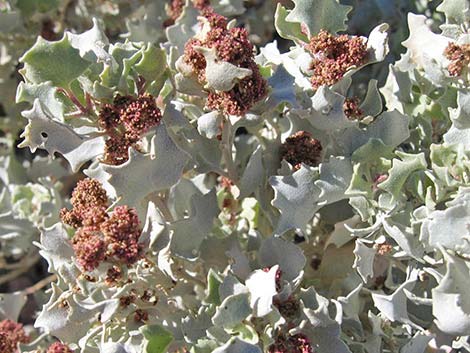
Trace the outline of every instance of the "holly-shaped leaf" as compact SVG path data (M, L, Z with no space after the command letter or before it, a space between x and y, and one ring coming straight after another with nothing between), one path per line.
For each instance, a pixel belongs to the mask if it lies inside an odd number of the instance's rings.
M352 7L340 4L337 0L293 0L295 7L286 17L286 21L299 23L305 25L309 32L309 37L316 35L319 31L323 29L335 34L336 33L347 29L346 22L348 13L351 11Z
M173 339L173 335L168 331L159 325L145 325L140 330L144 336L146 341L144 351L146 353L165 353L169 345Z

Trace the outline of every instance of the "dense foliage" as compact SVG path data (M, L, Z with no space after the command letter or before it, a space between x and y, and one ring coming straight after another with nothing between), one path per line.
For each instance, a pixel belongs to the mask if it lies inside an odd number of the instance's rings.
M410 353L470 351L470 137L470 0L294 0L290 1L236 0L5 0L0 2L0 287L0 352L5 353L362 353L393 352Z

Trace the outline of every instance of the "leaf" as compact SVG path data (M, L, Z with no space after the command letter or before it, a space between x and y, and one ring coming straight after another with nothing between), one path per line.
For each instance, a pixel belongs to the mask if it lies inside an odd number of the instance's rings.
M189 217L172 223L169 228L173 230L173 235L171 243L171 249L175 255L188 259L195 259L199 254L199 247L204 239L212 229L213 221L219 213L219 209L217 203L215 189L205 194L198 192L190 196L191 208Z
M375 257L376 253L376 250L372 248L367 246L361 239L357 239L355 245L354 253L355 255L355 260L353 266L357 271L363 280L364 283L367 283L368 277L372 278L374 274L373 267Z
M108 66L114 67L118 64L111 55L104 49L109 45L109 41L103 29L104 25L99 19L93 18L93 26L91 29L80 34L74 34L70 32L65 32L70 41L71 46L79 51L80 56L84 59L92 63L101 62Z
M278 237L269 237L263 241L259 250L259 256L260 264L264 267L271 267L275 265L279 265L279 268L282 272L282 278L288 281L293 281L300 276L306 263L306 259L301 249L297 245Z
M261 349L257 346L246 342L236 337L234 337L224 345L213 350L212 353L262 353Z
M265 104L269 109L274 109L282 103L289 103L293 107L300 107L297 101L295 91L295 78L287 72L283 65L279 65L276 70L274 74L267 80L268 84L271 88L270 94Z
M368 82L368 88L366 96L360 106L360 108L366 116L376 116L381 113L383 108L382 99L378 90L377 86L378 80L373 79Z
M221 129L220 129L222 117L218 111L213 111L202 115L197 119L198 131L201 135L209 139L213 139L214 138L221 133Z
M252 311L250 307L249 298L249 293L241 293L239 294L231 295L224 299L223 301L217 309L212 319L214 325L223 327L227 329L231 329L241 323L244 319L250 315Z
M317 34L323 29L335 34L340 31L347 30L346 22L348 13L353 9L349 6L342 5L336 0L293 0L295 5L293 10L286 16L286 21L291 22L296 22L305 25L309 32L309 38Z
M295 23L287 22L286 19L289 13L285 7L278 3L277 6L274 19L274 22L277 33L283 38L291 40L304 42L308 42L308 37L302 32L301 23Z
M470 5L468 0L445 0L437 7L437 11L445 13L446 19L446 23L454 23L461 24L469 20L470 14Z
M145 338L144 349L144 353L163 353L167 352L167 348L173 340L173 335L168 331L161 326L156 324L154 325L146 325L139 329Z
M252 75L252 70L238 67L228 62L219 60L217 56L215 47L209 49L202 47L195 47L195 50L203 54L206 61L205 77L207 83L205 87L207 89L212 89L218 91L228 91L232 89L237 82L247 77Z
M251 156L247 164L239 183L240 194L238 198L243 199L250 195L263 183L265 176L265 171L263 167L262 158L262 147L258 146Z
M21 291L10 293L0 293L0 320L8 319L14 321L18 321L21 312L23 308L27 301L27 295Z
M18 146L22 148L28 146L33 153L38 148L44 149L51 155L57 152L64 156L70 164L72 171L77 171L82 164L91 159L103 153L104 147L104 140L102 137L84 136L78 134L67 125L53 119L51 114L36 98L31 110L22 112L22 115L30 121L21 135L24 139Z
M281 234L290 229L297 229L304 230L307 224L316 212L324 206L346 198L345 192L349 185L352 175L352 166L350 160L338 158L331 158L329 162L320 164L318 170L309 168L303 166L292 175L284 176L274 176L270 178L270 183L276 193L272 204L281 211L281 216L275 232L275 234Z
M248 277L245 283L250 293L250 305L253 310L255 317L262 317L268 315L272 310L273 296L277 294L276 287L276 276L279 266L275 265L266 272L263 270L256 270Z
M103 168L110 176L109 180L115 189L117 195L122 197L122 202L131 205L139 205L141 200L150 193L167 189L177 183L188 160L186 153L179 149L168 134L165 124L163 123L157 127L155 135L151 139L151 143L150 153L144 154L131 149L129 160L124 164L117 166L106 166Z
M394 159L392 163L392 167L389 171L387 179L378 185L378 188L388 192L392 195L394 200L398 200L404 197L403 191L403 187L406 181L410 176L414 172L426 169L427 165L426 159L424 153L414 154L409 154L397 151L396 153L401 159Z
M49 265L49 272L57 271L64 265L70 263L74 253L65 228L61 223L58 223L53 226L42 231L41 234L40 255L46 259Z
M207 289L208 293L205 300L209 303L219 305L221 300L219 294L219 288L222 282L222 278L211 268L208 273L207 278Z
M446 271L444 276L437 287L432 290L432 294L433 314L436 319L436 324L440 330L447 334L456 336L467 335L470 330L470 298L468 295L468 284L470 280L470 267L469 262L458 257L450 254L442 248L440 248L446 263Z
M24 68L20 71L28 82L39 84L50 80L55 86L59 87L68 88L71 82L77 78L89 67L90 63L82 58L79 54L79 51L72 46L68 36L65 35L60 41L54 42L49 42L39 37L34 45L20 58L20 62L24 63Z

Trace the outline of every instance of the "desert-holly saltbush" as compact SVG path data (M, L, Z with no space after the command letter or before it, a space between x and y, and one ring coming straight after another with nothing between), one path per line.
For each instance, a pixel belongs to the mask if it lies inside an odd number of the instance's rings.
M6 292L0 295L0 340L1 352L70 353L313 353L470 351L470 306L465 288L470 278L470 198L469 49L468 38L470 1L445 0L438 4L422 1L359 2L354 10L346 0L243 1L239 0L92 1L11 2L0 3L0 283ZM43 262L51 276L40 273ZM39 311L32 315L33 301Z

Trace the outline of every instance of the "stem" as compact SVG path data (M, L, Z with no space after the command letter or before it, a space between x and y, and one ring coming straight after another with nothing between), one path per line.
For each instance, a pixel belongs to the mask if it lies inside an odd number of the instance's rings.
M167 222L173 222L174 220L173 216L167 204L167 197L165 196L160 195L159 193L155 193L151 198L151 201L155 203L156 206L160 211L164 217Z
M70 91L67 90L63 88L57 88L57 92L63 93L66 96L71 100L74 104L83 114L87 115L91 112L84 106L83 106L76 96Z
M57 279L57 275L55 274L53 274L41 280L32 286L29 287L24 290L29 296L29 294L33 294L37 291L48 285L49 283L53 282Z
M232 138L233 132L232 127L228 119L226 119L223 124L222 137L222 150L224 161L226 165L227 171L230 178L234 183L238 183L238 175L236 167L234 163L232 152Z

